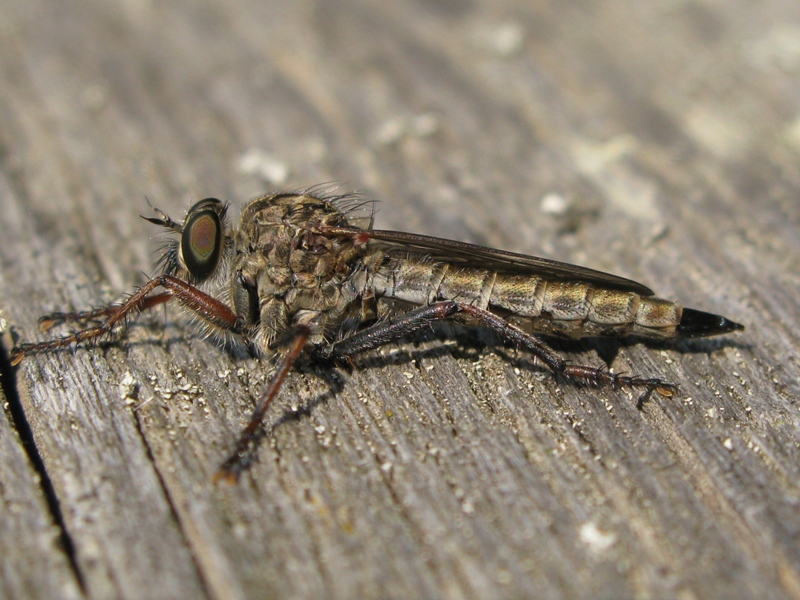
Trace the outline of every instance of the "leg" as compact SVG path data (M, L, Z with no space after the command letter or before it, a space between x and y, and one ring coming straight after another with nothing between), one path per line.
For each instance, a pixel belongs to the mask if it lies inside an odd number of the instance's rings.
M107 313L106 318L100 325L82 330L70 335L43 342L20 344L11 350L11 363L16 366L26 355L41 353L96 339L111 332L113 328L126 320L129 316L147 308L160 304L173 297L184 306L204 319L211 325L239 334L245 334L244 324L231 309L223 303L182 280L169 275L163 275L152 279L139 288L124 302L118 306L85 313L100 316ZM148 296L157 287L163 287L167 292L152 297Z
M614 374L602 369L587 366L571 365L536 337L527 333L495 314L475 306L454 301L443 301L416 309L363 330L343 340L322 348L319 353L326 358L343 358L375 348L419 330L436 321L450 318L458 314L468 315L482 325L490 328L507 340L527 350L542 361L553 373L575 380L600 385L610 385L614 387L640 387L659 391L662 395L671 396L675 390L675 385L657 378L647 378Z
M318 350L318 354L324 358L340 359L350 357L356 354L376 348L415 332L434 323L451 317L461 310L456 302L444 301L421 307L378 323L341 340L322 347Z
M534 336L525 332L496 315L490 312L471 305L460 305L463 312L471 316L484 325L494 330L506 339L523 347L542 360L555 375L562 375L571 379L597 385L610 385L616 388L625 387L645 388L649 391L655 390L665 396L672 396L676 390L676 385L657 378L645 378L638 376L629 376L611 373L603 369L587 366L569 364L550 348Z
M73 312L54 312L40 317L39 323L41 331L46 331L59 324L66 322L86 322L110 317L119 307L118 303L108 306L85 311ZM162 293L146 297L136 309L138 312L142 312L160 304L165 303L173 297L170 293Z
M248 424L241 434L234 451L218 470L214 477L215 482L223 479L229 483L234 483L242 472L252 464L258 443L263 436L263 419L269 407L276 396L292 367L300 355L310 336L310 329L304 325L300 325L293 327L293 337L289 348L269 384L267 389L260 399L254 411Z

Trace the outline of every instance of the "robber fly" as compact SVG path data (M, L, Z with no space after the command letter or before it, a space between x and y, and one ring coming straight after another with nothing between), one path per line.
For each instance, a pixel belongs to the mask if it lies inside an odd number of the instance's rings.
M44 330L62 321L96 322L92 326L60 338L16 345L11 354L15 365L26 356L95 340L121 327L140 312L174 300L212 329L237 336L263 355L277 355L281 362L229 458L221 466L216 477L234 481L253 461L267 411L296 360L305 352L313 357L341 361L383 345L444 320L488 327L512 344L525 349L555 374L578 382L643 389L671 396L676 386L662 379L613 373L603 368L570 364L547 346L536 334L574 339L593 336L664 338L704 337L740 330L744 327L722 316L684 308L672 301L656 298L648 287L630 280L575 265L428 236L372 228L372 218L357 216L365 204L355 195L326 195L314 189L265 195L251 200L242 212L238 228L232 229L227 221L228 205L213 197L194 203L180 225L156 208L157 218L144 218L178 236L166 245L160 262L161 274L147 281L123 302L91 311L51 314L40 320Z

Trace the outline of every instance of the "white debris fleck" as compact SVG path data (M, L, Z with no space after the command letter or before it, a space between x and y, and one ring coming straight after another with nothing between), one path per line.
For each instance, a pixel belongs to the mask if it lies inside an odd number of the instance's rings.
M379 127L374 135L376 142L383 146L390 146L398 142L404 135L406 128L406 124L404 119L400 117L394 117L387 120Z
M245 540L250 533L250 529L246 524L242 523L236 523L232 528L233 535L236 539Z
M753 66L764 70L768 70L776 68L791 71L796 69L800 63L800 27L790 24L780 23L763 31L751 42L743 47L744 55Z
M199 387L195 384L187 382L183 382L178 386L177 390L186 394L193 395L199 393Z
M128 404L134 404L138 398L138 383L131 372L126 372L123 377L118 386L120 397L123 400Z
M154 391L160 395L163 399L168 400L174 395L175 391L158 385L154 385L153 387Z
M476 44L481 48L501 58L509 58L519 53L523 48L525 37L525 29L520 23L509 21L480 31L475 36Z
M0 335L4 334L7 330L8 324L7 326L7 321L1 315L0 317Z
M377 144L384 146L392 146L407 137L424 138L435 134L440 128L440 116L432 111L410 116L395 116L388 119L378 127L373 137Z
M581 541L594 552L601 552L606 550L612 546L617 540L617 536L613 533L601 531L594 522L587 522L581 526L579 533Z
M725 448L731 452L734 448L733 443L731 438L726 438L722 443Z
M547 214L555 216L562 216L569 210L569 201L562 195L555 193L549 193L543 197L540 203L540 210L543 214Z
M525 30L519 23L511 22L503 24L496 28L492 37L493 49L500 57L509 57L515 55L522 49L525 36Z
M282 185L288 180L289 174L289 169L287 165L266 151L256 148L250 148L243 153L236 162L236 168L242 175L254 175L260 178L267 183L278 185Z

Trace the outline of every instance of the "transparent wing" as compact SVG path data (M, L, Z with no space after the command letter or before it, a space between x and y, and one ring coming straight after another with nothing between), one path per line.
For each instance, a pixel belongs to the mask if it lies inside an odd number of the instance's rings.
M584 281L600 287L633 292L645 296L653 296L653 291L644 285L622 277L579 266L543 258L510 252L452 240L398 231L361 229L357 227L322 227L319 232L327 235L346 236L353 236L361 243L380 244L386 246L387 253L396 254L401 253L462 266L489 269L497 272L508 273L529 274L556 280Z

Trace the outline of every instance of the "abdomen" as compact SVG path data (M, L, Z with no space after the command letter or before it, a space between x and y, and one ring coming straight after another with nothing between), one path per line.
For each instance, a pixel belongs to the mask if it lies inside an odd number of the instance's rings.
M683 310L677 303L628 291L601 288L579 281L554 281L533 275L497 273L489 270L458 267L444 263L398 260L382 266L372 279L376 295L420 305L428 304L441 300L454 300L495 312L526 331L574 339L593 336L608 336L621 337L633 335L655 338L670 338L679 334Z

